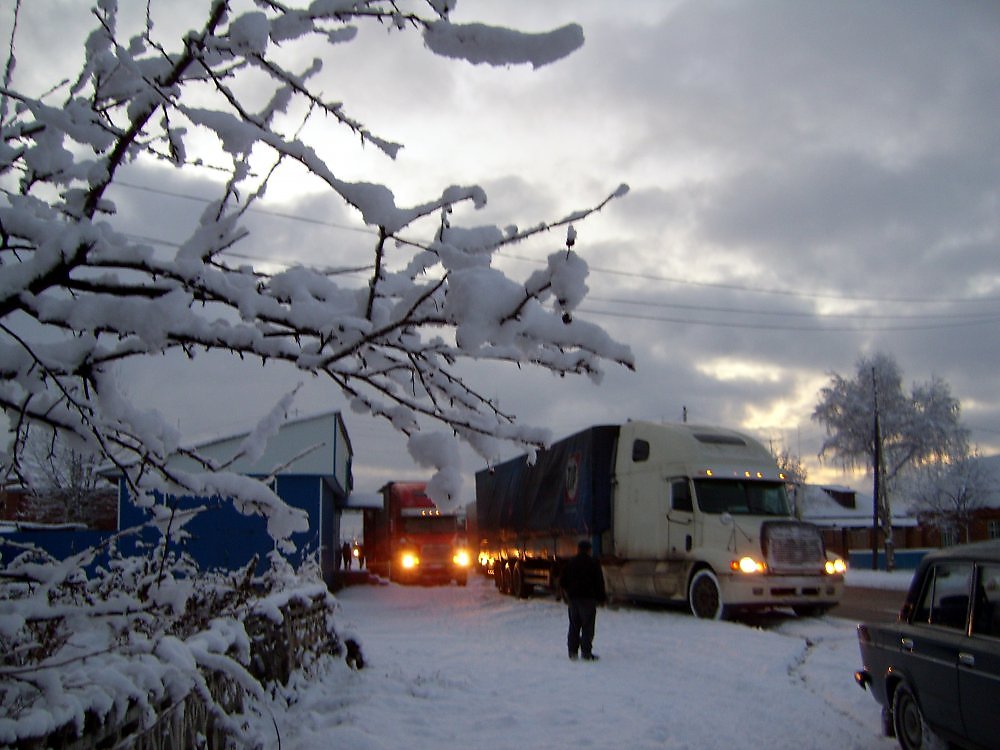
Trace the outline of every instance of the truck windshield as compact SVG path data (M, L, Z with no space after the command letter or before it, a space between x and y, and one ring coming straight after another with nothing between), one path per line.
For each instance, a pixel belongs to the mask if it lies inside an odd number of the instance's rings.
M418 517L403 517L402 522L404 533L411 534L444 534L455 533L457 528L457 519L453 516L422 516Z
M731 514L789 516L790 510L783 483L771 482L707 479L699 479L694 482L699 509L706 513L722 513L727 512Z

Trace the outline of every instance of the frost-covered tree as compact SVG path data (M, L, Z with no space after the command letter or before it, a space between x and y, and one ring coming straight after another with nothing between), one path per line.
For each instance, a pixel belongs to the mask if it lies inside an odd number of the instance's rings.
M236 357L290 363L303 372L324 377L358 409L386 419L411 438L411 453L438 471L437 496L453 493L453 448L427 431L435 421L488 459L497 455L497 438L536 447L546 441L545 431L522 425L455 369L466 358L508 365L532 364L556 373L600 377L603 360L632 367L631 351L573 314L586 292L587 263L574 251L578 223L628 189L623 186L585 210L525 229L452 225L452 208L461 203L484 206L487 197L478 186L452 186L416 205L400 206L388 186L341 179L336 160L298 136L317 117L354 132L357 145L395 157L400 145L380 136L311 84L323 68L322 57L293 69L289 47L317 40L331 45L351 41L360 23L378 23L398 33L420 33L429 52L477 63L546 65L572 52L584 42L581 28L572 24L541 35L448 21L453 1L409 5L386 0L313 2L300 9L284 2L233 0L206 1L203 21L180 40L159 39L153 15L172 12L170 4L149 3L140 28L122 28L117 2L100 0L80 71L52 71L52 88L30 92L18 88L14 36L0 96L0 402L15 435L0 457L8 473L18 467L26 428L36 422L65 435L74 448L115 464L138 493L165 486L206 494L232 494L231 478L206 461L201 476L172 474L166 458L180 449L178 432L157 415L142 411L124 396L114 376L116 364L172 351L224 350ZM295 267L275 274L233 259L229 254L247 234L240 221L285 168L305 169L374 231L370 252L350 269L367 268L369 283L360 288L329 269ZM109 190L131 165L155 161L184 171L196 143L198 163L225 166L217 199L204 210L198 227L169 254L117 231ZM490 263L498 249L557 229L562 232L544 268L523 279L509 278ZM276 505L266 487L242 484L238 491L253 494L255 508ZM246 446L252 452L276 422L269 414Z
M906 492L912 500L911 509L920 519L942 531L951 530L958 532L961 541L969 541L969 527L978 509L985 507L996 497L995 479L985 467L977 450L946 458L937 458L913 469L905 477Z
M859 358L854 376L850 379L834 373L829 384L822 389L811 419L825 425L827 435L819 454L820 458L831 458L846 468L862 467L872 472L875 484L873 497L879 505L880 524L885 535L887 558L891 566L892 529L891 522L891 496L895 481L903 468L934 459L962 454L966 450L968 433L960 422L960 405L945 381L935 377L924 384L914 384L909 393L904 391L900 369L893 356L883 353Z

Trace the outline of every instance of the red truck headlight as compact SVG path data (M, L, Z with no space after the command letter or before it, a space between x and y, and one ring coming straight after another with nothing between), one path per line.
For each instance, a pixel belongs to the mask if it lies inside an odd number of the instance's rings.
M417 567L420 563L419 558L415 553L409 552L405 552L401 555L400 562L402 567L407 570L411 570Z
M469 567L471 560L469 552L465 549L461 549L456 551L453 557L453 563L461 567Z

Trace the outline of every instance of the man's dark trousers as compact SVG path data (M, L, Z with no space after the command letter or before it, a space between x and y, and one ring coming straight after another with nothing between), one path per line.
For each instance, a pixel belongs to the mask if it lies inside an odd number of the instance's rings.
M571 598L568 603L569 627L567 640L568 652L571 657L576 656L579 650L586 657L591 656L595 627L597 600L590 598Z

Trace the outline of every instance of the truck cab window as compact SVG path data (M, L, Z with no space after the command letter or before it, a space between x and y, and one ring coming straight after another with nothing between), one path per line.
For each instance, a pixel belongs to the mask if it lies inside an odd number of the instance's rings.
M775 482L707 479L697 479L694 484L699 506L702 512L720 514L725 512L729 514L790 516L790 508L783 484Z
M633 442L632 453L632 461L636 463L647 461L650 455L650 443L645 440L638 439Z
M693 512L693 503L689 485L687 480L678 480L671 483L671 510Z

